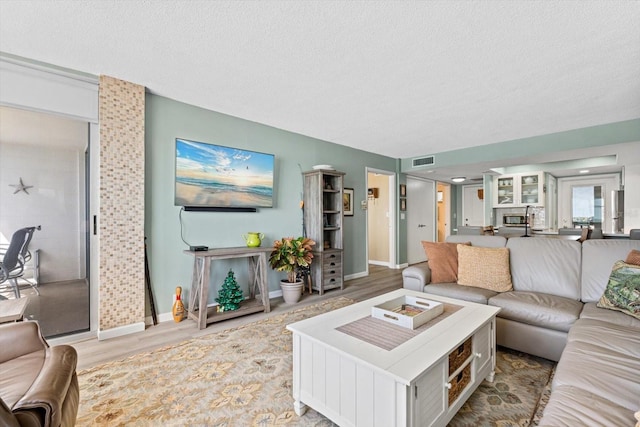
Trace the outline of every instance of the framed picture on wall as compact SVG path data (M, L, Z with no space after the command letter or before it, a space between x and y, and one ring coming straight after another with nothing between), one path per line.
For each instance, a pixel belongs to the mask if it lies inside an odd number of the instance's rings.
M354 214L354 204L353 200L354 194L354 189L352 188L346 188L344 189L343 198L343 205L344 215L347 216L353 216Z
M400 198L400 211L406 211L407 206L407 202L406 198L402 198L401 200Z
M406 185L404 184L400 184L400 197L406 197Z

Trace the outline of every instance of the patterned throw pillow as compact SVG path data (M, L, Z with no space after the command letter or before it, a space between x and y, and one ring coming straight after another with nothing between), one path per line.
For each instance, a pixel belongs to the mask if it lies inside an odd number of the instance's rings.
M456 243L435 242L421 241L422 245L425 251L428 260L428 264L431 271L431 283L454 283L457 281L458 269L458 255ZM465 245L471 245L468 241Z
M640 319L640 266L626 263L621 260L615 263L611 272L607 286L602 296L597 304L598 307L616 310Z
M628 255L624 263L636 265L640 265L640 251L638 250L632 249Z
M488 248L457 245L458 257L458 284L462 285L478 287L499 292L511 291L513 288L510 271L509 252L509 248Z

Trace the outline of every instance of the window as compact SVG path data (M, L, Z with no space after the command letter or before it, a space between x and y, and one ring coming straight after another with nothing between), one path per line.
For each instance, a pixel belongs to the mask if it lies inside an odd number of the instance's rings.
M608 174L561 178L558 179L558 228L578 228L584 226L588 226L592 228L600 228L605 232L611 231L613 226L611 218L610 195L612 191L620 189L620 174Z
M584 226L588 226L592 228L602 228L604 208L603 189L601 185L587 185L585 186L580 185L572 187L572 227L577 228Z

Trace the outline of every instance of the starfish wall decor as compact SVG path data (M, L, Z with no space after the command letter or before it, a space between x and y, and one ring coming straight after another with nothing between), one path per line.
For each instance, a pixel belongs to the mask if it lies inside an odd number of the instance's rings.
M24 191L27 195L28 194L30 193L26 190L34 187L32 186L28 186L24 184L22 179L20 176L19 180L19 184L15 185L11 184L9 186L16 188L16 189L13 194L16 194L20 192L20 191Z

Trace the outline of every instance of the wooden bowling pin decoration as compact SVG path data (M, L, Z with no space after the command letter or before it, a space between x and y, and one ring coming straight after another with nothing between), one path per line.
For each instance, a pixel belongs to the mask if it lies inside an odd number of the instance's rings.
M181 299L181 293L182 289L178 286L176 289L176 299L173 305L172 312L174 321L177 323L181 322L183 320L185 313L185 309L183 303Z

